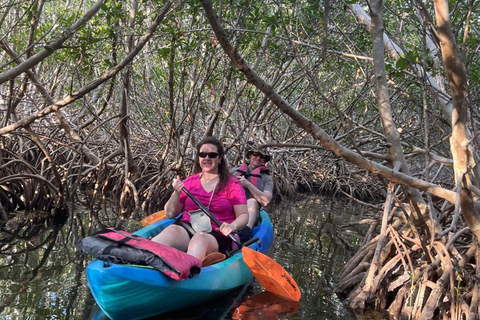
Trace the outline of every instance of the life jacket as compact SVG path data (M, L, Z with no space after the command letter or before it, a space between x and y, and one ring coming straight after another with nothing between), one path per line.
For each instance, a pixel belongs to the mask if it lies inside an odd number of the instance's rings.
M109 262L128 264L147 265L152 267L173 279L178 280L184 280L199 273L202 265L200 260L190 255L176 249L127 232L125 231L113 228L108 228L99 231L81 240L78 245L81 250L87 254L91 254L97 259Z
M242 175L260 190L263 190L264 184L263 180L262 179L262 173L267 174L269 174L270 170L271 169L265 166L261 166L256 168L252 171L248 172L248 164L244 162L240 167L236 170L235 177L238 177Z

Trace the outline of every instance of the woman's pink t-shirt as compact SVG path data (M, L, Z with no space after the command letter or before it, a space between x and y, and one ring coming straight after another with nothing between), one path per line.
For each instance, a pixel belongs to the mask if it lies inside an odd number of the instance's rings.
M236 218L233 206L247 203L246 196L243 188L240 183L235 177L231 176L223 190L219 191L213 195L211 202L210 201L213 191L208 193L204 189L200 181L200 172L189 177L183 181L185 188L207 208L221 222L232 223ZM190 222L190 216L186 213L192 211L199 209L197 205L182 191L179 202L183 204L185 213L182 217L182 221ZM214 230L219 227L212 221L212 227Z

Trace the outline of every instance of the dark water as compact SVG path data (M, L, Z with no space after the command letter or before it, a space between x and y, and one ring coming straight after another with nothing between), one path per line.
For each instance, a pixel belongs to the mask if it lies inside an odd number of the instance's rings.
M302 291L302 300L298 303L291 303L264 292L255 281L223 298L197 308L162 315L151 319L302 319L306 320L329 319L354 319L334 293L336 276L361 243L365 229L350 224L363 218L363 208L354 203L319 197L310 197L305 200L274 205L270 210L276 234L273 248L269 255L294 277ZM46 220L33 221L23 216L9 222L9 232L0 232L0 319L106 319L98 309L89 291L84 272L89 259L75 249L74 245L84 236L98 229L88 211L79 211L61 228L55 228L57 222ZM112 225L114 220L104 213L97 220L108 226ZM130 222L124 229L135 228L135 222ZM22 225L26 219L29 224Z

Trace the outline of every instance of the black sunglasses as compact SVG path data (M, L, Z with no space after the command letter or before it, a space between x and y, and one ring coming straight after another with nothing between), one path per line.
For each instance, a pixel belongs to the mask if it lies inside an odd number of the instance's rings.
M256 152L255 152L251 154L253 155L251 156L259 157L264 160L268 157L260 153Z
M208 156L210 159L214 159L218 157L219 155L219 153L213 152L199 152L198 155L200 158L206 158Z

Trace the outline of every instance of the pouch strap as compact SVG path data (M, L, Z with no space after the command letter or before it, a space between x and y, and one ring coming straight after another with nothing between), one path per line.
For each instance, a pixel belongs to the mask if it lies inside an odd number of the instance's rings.
M185 230L189 233L190 237L194 237L192 236L195 235L196 231L193 229L189 223L182 221L178 220L180 221L178 221Z

